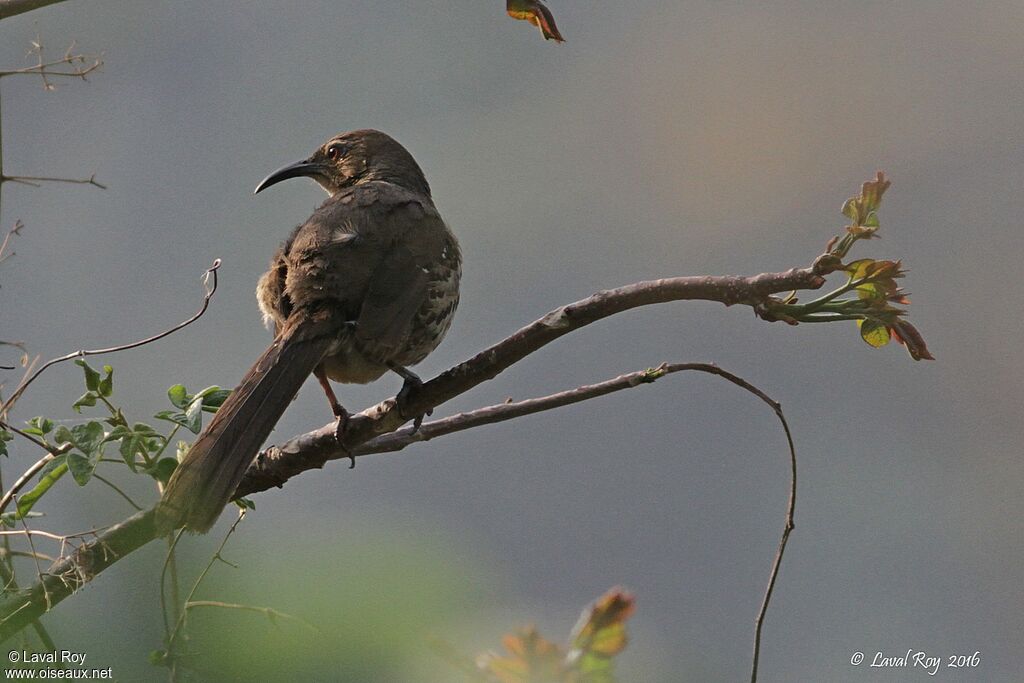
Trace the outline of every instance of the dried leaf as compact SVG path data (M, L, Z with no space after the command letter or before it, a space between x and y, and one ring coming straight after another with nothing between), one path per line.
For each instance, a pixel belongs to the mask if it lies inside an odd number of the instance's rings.
M898 320L889 328L892 336L897 342L904 345L914 360L934 360L934 356L931 355L920 332L910 323L904 320Z
M515 19L524 20L539 28L544 38L558 42L565 42L556 25L554 17L548 8L539 0L507 0L507 14Z
M507 635L501 640L509 656L503 656L493 653L484 654L478 660L478 666L501 683L530 683L572 681L564 664L564 654L558 645L542 637L534 627L528 627L513 634Z
M608 656L612 656L624 650L627 641L623 623L635 612L635 597L621 588L613 588L595 602L589 609L585 610L573 631L572 648L586 653L593 652Z

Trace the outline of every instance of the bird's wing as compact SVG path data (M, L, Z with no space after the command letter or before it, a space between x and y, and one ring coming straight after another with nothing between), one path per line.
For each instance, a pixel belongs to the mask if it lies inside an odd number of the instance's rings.
M418 262L413 250L401 243L391 247L371 276L366 294L362 304L355 331L357 343L365 355L385 361L402 346L407 337L414 317L425 299L428 281L428 270Z
M286 292L294 308L314 309L323 304L340 308L346 319L355 322L355 340L361 353L383 364L405 343L417 312L426 298L429 280L428 266L438 260L446 228L429 198L385 182L376 182L353 188L329 200L296 233L287 248Z

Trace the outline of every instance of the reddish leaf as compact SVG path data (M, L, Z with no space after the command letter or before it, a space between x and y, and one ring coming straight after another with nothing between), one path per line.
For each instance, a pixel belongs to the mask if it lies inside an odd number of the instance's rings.
M589 609L585 610L573 631L570 651L566 659L581 676L580 680L589 683L614 681L612 658L622 652L628 642L625 623L635 610L635 597L621 588L613 588L595 602Z
M507 0L507 14L513 18L526 21L539 28L544 38L558 42L565 42L556 25L554 17L548 8L539 0Z
M569 680L564 664L564 654L559 646L545 639L532 626L508 635L501 640L509 655L504 657L493 653L483 654L478 660L478 666L502 683L554 683Z
M878 229L879 225L877 213L883 195L891 184L885 177L883 172L877 171L875 180L864 182L859 196L849 198L842 208L842 213L851 219L851 224L847 229L850 233L860 237L869 237Z
M881 201L883 194L892 183L885 178L883 171L876 171L876 180L863 182L861 196L865 210L865 220L870 213L876 211Z
M627 645L623 624L635 611L635 597L621 588L613 588L595 602L589 609L584 611L573 632L572 647L584 651L594 651L609 656L617 654Z
M859 297L863 300L876 300L882 303L889 301L900 303L906 303L896 282L896 278L902 277L904 273L901 269L901 262L897 261L866 259L862 259L849 263L844 268L852 280L863 281L855 288Z
M912 324L904 320L897 320L890 328L893 339L905 346L914 360L935 360L929 351L921 334Z

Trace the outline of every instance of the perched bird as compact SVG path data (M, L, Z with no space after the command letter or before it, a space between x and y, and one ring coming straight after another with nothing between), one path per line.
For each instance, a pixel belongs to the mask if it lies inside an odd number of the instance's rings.
M404 378L398 409L420 385L420 379L408 369L434 350L448 331L459 299L461 256L458 242L435 208L427 181L412 155L393 138L374 130L358 130L332 137L307 159L279 169L258 184L257 193L285 179L302 176L314 179L330 196L281 246L257 286L257 298L265 319L277 335L198 438L172 476L157 509L157 525L164 530L184 527L199 534L209 530L233 495L245 472L285 409L310 374L317 376L338 419L337 436L342 438L349 415L334 396L329 380L345 383L369 383L390 370Z

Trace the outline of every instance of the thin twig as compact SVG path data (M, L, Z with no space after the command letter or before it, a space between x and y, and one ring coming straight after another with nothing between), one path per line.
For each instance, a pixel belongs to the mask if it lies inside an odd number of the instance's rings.
M42 569L39 563L38 554L35 547L30 531L23 517L20 520L24 529L27 533L26 536L32 553L37 572L37 577L40 584L44 586L45 611L49 612L53 605L48 592L45 588Z
M784 554L790 534L795 527L794 519L797 487L797 469L795 448L790 428L779 404L766 396L760 395L762 399L772 407L783 426L788 444L790 456L791 474L790 489L785 524L772 566L764 597L756 620L752 664L751 683L756 683L763 625L779 572Z
M57 560L55 557L42 553L36 553L25 551L0 549L0 553L4 556L34 558L43 560L51 563Z
M22 364L24 368L21 380L23 382L28 378L38 364L40 359L38 354L30 360L26 353L22 359ZM9 413L13 408L15 401L3 402L0 396L0 420L6 421ZM2 388L3 384L0 384L0 388Z
M0 420L0 428L7 429L17 434L30 441L37 446L46 451L51 452L54 450L44 442L38 439L34 436L15 427L9 424L4 421Z
M197 578L192 587L185 601L186 604L190 603L200 585L215 563L219 560L223 561L221 554L229 539L236 529L238 525L244 518L246 513L246 509L240 509L238 517L232 524L218 548L204 569ZM173 646L177 637L184 625L187 613L187 610L183 610L167 643L167 657L173 657Z
M14 182L37 187L41 187L40 183L47 182L51 182L75 184L85 184L92 185L101 189L107 189L106 185L102 184L95 180L95 174L86 179L38 176L6 176L0 176L0 183L5 182Z
M83 78L94 71L98 70L102 65L102 61L95 61L87 67L70 71L55 71L52 67L58 66L64 64L71 64L73 60L61 59L49 63L39 64L29 66L18 69L4 70L0 70L0 78L9 76L22 75L44 75L48 77L56 76L61 77Z
M21 232L25 225L18 219L13 227L9 229L0 245L0 262L2 262L10 256L14 255L12 251L9 255L6 251L10 241L13 236L20 236ZM0 166L0 177L3 177L2 166ZM9 345L15 345L17 344L11 343Z
M788 443L791 468L791 484L785 524L780 543L771 568L768 585L756 620L751 683L756 683L763 626L790 533L793 529L796 497L796 451L789 426L779 404L764 392L742 378L712 364L698 363L670 364L665 363L657 368L625 374L607 381L524 401L494 405L423 424L417 429L408 427L373 439L341 457L359 456L374 453L395 452L411 444L479 426L503 421L584 401L645 383L651 383L665 375L682 371L697 371L719 376L751 393L771 407L781 423ZM244 480L237 495L242 496L251 494Z
M9 406L14 403L31 383L48 368L58 363L88 356L111 353L136 348L159 340L189 325L199 319L207 310L209 303L217 288L217 271L222 263L218 257L204 273L203 280L205 290L202 304L198 312L186 320L164 331L141 340L113 347L88 350L81 350L49 360L24 381L20 385L0 408L0 415L5 414Z
M314 631L322 633L321 629L307 621L299 617L278 611L273 608L242 604L217 601L188 601L184 604L185 610L201 607L208 607L249 611L264 615L273 623L279 618L294 621L301 624Z
M184 533L184 529L179 529L176 534L167 536L169 540L168 551L161 571L160 586L160 592L161 608L165 631L165 641L169 641L171 634L171 624L172 620L168 618L169 612L167 603L165 586L167 573L174 557L174 553L177 544ZM180 612L177 612L173 621L176 624L181 615Z
M45 90L52 91L56 87L47 79L52 76L78 78L86 82L89 74L99 69L103 64L101 55L87 55L74 52L76 46L73 41L67 49L63 57L57 60L46 61L44 57L45 48L39 33L32 43L28 54L36 57L37 63L24 68L0 71L0 77L19 75L40 75ZM55 68L63 65L72 66L72 71L60 71ZM85 67L75 65L83 65L89 62L93 62ZM0 3L0 12L2 12L2 3Z
M92 476L94 478L105 484L117 493L137 511L144 509L140 506L120 488L109 480L94 472Z

